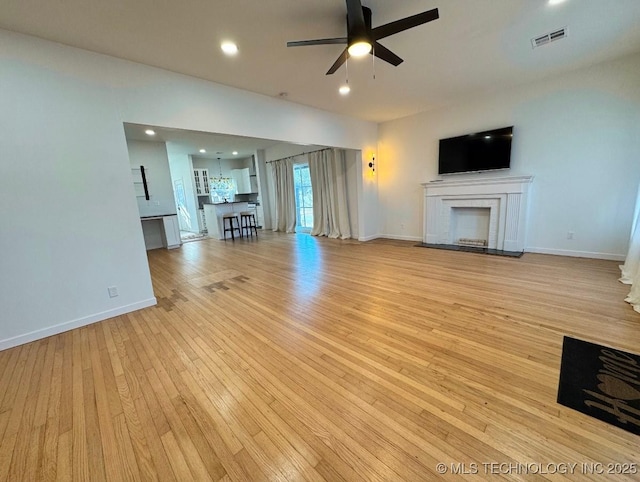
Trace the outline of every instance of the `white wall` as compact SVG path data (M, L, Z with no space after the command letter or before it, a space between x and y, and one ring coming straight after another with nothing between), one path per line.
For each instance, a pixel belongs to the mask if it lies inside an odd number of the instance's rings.
M0 323L0 349L11 346L155 303L131 176L123 124L127 122L312 144L316 143L356 149L372 148L376 143L377 125L244 91L2 30L0 30L0 127L0 203L2 210L0 253L11 253L0 258L0 305L3 311ZM121 296L109 299L107 287L117 285ZM377 232L376 219L367 219L366 230Z
M150 200L146 200L144 196L136 196L140 216L176 215L176 207L170 173L166 147L164 142L156 142L127 140L127 145L131 169L139 169L140 165L144 166Z
M423 215L423 191L420 184L437 178L438 139L510 125L515 125L512 153L512 174L529 174L534 176L529 217L527 251L618 259L624 258L627 248L635 197L640 177L640 56L636 55L498 93L477 96L458 105L381 124L379 128L378 158L378 176L381 216L381 233L393 237L418 240L422 238ZM567 240L568 231L574 232L574 240ZM485 173L464 176L491 176L496 174Z
M99 69L94 57L83 53L76 59L63 47L0 31L0 159L0 204L2 212L0 233L0 350L15 345L155 303L133 185L123 127L113 98L108 88L90 78L63 71L65 65L88 62L81 67L100 76L109 70ZM109 286L118 286L119 297L108 298ZM46 66L33 57L47 57Z
M262 215L262 225L263 229L272 229L273 225L273 220L271 216L271 206L270 191L268 173L268 168L266 162L266 154L264 149L257 149L255 155L255 172L257 176L257 180L259 193L259 206L257 206L257 211L259 216Z
M360 174L357 168L357 152L352 150L346 149L345 154L346 180L347 186L347 199L349 216L350 222L351 234L354 239L359 239L359 221L358 198L358 181Z

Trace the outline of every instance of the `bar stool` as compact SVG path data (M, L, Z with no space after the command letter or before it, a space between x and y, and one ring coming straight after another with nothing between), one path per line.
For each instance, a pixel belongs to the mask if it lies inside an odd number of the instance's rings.
M238 217L235 213L230 213L223 216L223 237L226 242L226 233L230 231L232 240L235 240L234 233L235 230L237 230L242 238L242 231L241 233ZM235 221L235 227L234 224L234 219Z
M258 235L257 230L256 218L254 213L249 211L245 211L240 213L240 217L241 235L244 235L246 233L247 236L253 236L254 231L257 238Z

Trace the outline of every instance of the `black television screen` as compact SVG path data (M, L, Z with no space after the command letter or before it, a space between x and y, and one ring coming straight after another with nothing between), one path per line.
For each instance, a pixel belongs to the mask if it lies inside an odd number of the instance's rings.
M439 140L439 174L447 174L501 169L510 168L511 145L513 134L513 126L456 137Z

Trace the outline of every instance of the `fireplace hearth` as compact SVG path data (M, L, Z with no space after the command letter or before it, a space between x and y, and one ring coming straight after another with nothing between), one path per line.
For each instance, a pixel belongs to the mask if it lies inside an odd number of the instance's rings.
M499 250L479 247L458 245L420 243L415 246L421 247L445 250L465 252L500 256L520 258L524 254L522 251L518 252Z

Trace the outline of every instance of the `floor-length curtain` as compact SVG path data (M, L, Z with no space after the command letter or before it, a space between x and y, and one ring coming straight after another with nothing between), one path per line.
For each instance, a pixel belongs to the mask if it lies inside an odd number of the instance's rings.
M273 231L279 231L289 233L294 233L296 225L296 212L293 163L293 159L284 159L286 160L275 161L271 163L274 184L275 202L275 210L276 218Z
M344 151L339 149L327 149L310 153L308 159L313 195L313 214L314 220L313 224L312 235L346 239L351 237L347 197L346 167Z
M631 303L636 311L640 312L640 188L639 186L635 210L629 249L627 257L624 265L620 267L622 272L621 282L632 285L629 295L626 299L627 302Z

